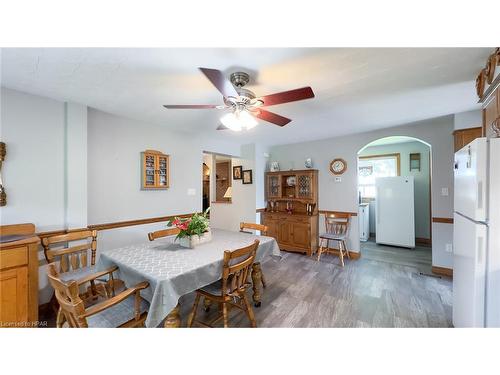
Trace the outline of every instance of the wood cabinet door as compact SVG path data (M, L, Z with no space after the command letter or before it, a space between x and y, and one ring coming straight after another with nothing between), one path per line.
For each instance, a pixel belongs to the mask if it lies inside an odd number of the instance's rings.
M267 182L266 180L267 188L267 197L270 198L278 198L281 196L280 175L267 175Z
M313 186L313 177L312 173L303 173L297 175L296 187L297 191L296 196L301 199L313 199L314 195Z
M267 236L269 236L274 238L278 241L279 236L278 231L279 233L278 225L278 221L277 219L269 218L265 217L262 223L268 227Z
M280 220L279 223L278 242L284 244L292 245L293 244L292 231L292 224L289 222L285 220Z
M0 271L0 325L8 327L11 324L17 322L28 322L28 268L24 266Z
M310 232L310 227L309 223L301 223L297 222L292 224L293 228L292 229L293 238L293 242L295 246L308 249L310 246L311 239Z

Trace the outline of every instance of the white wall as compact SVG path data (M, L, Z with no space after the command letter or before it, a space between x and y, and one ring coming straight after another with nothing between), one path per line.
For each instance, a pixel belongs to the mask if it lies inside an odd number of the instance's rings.
M2 168L3 182L7 195L7 206L0 208L2 224L11 224L27 222L34 223L39 231L64 228L65 212L64 190L65 182L64 140L65 130L65 114L64 103L57 101L2 88L1 103L2 108L1 127L1 137L7 148L7 154Z
M406 136L418 138L432 145L432 216L452 218L453 202L453 143L452 132L454 127L453 116L446 116L415 123L363 133L309 142L271 147L271 154L270 161L278 161L282 170L301 167L306 157L312 157L315 168L319 169L319 209L357 212L358 199L357 194L357 154L360 149L369 143L380 138L390 136ZM452 254L445 251L445 243L451 243L453 236L447 236L444 243L438 243L433 240L433 265L452 268ZM342 182L335 182L334 177L329 171L329 162L339 156L347 161L347 170L342 176ZM359 251L358 218L353 219L350 238L348 245L353 251ZM441 196L441 188L448 188L449 196ZM433 225L433 233L442 230Z
M7 144L7 155L2 170L4 184L7 194L7 206L0 208L1 225L27 222L34 223L38 232L73 227L87 226L87 183L86 179L87 145L86 139L87 123L87 107L82 105L57 101L4 88L1 88L1 139ZM53 295L46 276L46 266L40 266L39 273L40 304L46 302ZM40 247L39 260L44 258Z
M482 126L482 110L474 110L472 111L463 112L454 114L454 128L455 130Z
M415 236L418 238L431 239L430 202L430 150L429 146L421 142L416 141L376 146L371 146L364 149L359 156L378 155L400 153L400 167L401 176L413 176L415 183L414 189L415 191ZM421 159L421 167L420 171L410 171L409 158L410 153L420 153ZM374 202L370 202L370 232L375 233L376 227Z

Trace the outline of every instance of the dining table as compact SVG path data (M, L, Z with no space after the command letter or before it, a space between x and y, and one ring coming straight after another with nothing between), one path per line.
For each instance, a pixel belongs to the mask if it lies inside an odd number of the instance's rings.
M280 250L276 241L273 237L264 236L246 232L239 232L213 228L211 241L200 244L193 248L182 248L174 236L167 237L118 248L102 250L97 265L100 270L115 264L119 269L115 273L115 277L125 282L128 287L143 281L149 281L149 287L141 292L141 296L149 302L149 309L147 318L145 322L145 327L158 327L165 319L164 326L168 328L180 327L179 302L180 297L219 280L222 276L223 256L225 250L232 251L249 245L257 239L259 243L251 273L253 293L252 297L256 306L260 305L261 268L259 263L269 256L280 256Z

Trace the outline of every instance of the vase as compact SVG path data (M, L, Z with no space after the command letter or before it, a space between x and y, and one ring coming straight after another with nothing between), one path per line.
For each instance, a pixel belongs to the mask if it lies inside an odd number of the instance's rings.
M212 239L212 235L210 229L208 231L199 236L197 235L187 236L179 239L179 242L180 246L187 248L194 248L198 245L208 242Z

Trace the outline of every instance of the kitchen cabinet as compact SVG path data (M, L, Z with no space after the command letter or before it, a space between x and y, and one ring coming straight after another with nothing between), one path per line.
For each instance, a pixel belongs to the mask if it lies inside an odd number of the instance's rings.
M471 142L475 139L483 136L483 131L482 127L475 127L473 128L469 128L456 130L453 132L454 140L454 150L455 152L459 150Z

